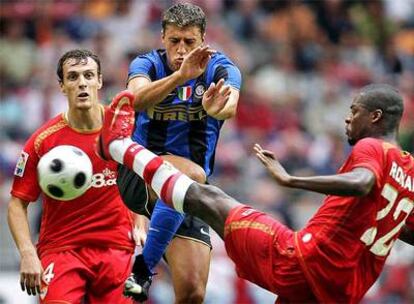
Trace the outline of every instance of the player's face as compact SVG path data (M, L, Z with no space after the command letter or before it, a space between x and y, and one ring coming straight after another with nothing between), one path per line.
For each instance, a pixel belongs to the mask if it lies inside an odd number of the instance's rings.
M346 134L348 138L349 145L356 145L357 141L368 136L369 136L371 123L370 117L370 113L368 109L366 109L362 103L358 102L358 97L356 97L353 102L350 108L350 112L348 116L345 120L346 126Z
M63 81L61 84L61 91L67 96L69 103L69 107L73 107L79 109L88 109L98 102L98 91L102 86L102 77L98 73L98 65L94 60L88 57L87 62L83 61L77 62L74 58L69 58L63 65Z
M162 35L162 42L166 50L169 67L174 71L179 69L185 56L189 53L194 49L199 46L204 42L204 35L202 35L200 28L197 26L190 26L182 28L174 25L167 25Z

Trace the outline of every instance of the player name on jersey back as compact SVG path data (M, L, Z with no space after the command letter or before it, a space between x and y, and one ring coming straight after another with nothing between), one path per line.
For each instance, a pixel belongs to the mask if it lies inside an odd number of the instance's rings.
M402 187L406 189L411 192L414 192L414 177L409 175L394 161L393 160L389 175Z

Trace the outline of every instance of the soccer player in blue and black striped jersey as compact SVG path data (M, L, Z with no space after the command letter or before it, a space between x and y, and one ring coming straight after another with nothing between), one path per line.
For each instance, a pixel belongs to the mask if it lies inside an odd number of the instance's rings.
M127 88L135 94L134 107L136 111L135 131L132 139L153 152L160 155L182 171L199 182L204 183L213 170L215 152L220 130L225 120L235 116L241 83L241 75L239 70L227 56L212 49L204 43L206 23L205 15L201 8L193 4L181 3L171 7L164 12L162 19L162 42L165 47L137 57L130 63ZM183 215L167 207L143 181L139 176L122 165L119 170L118 186L125 202L131 210L152 218L142 255L137 256L133 269L133 273L125 285L125 295L130 296L139 301L146 300L154 268L164 253L170 267L176 299L176 303L203 303L208 276L211 246L208 226L198 218L188 215Z

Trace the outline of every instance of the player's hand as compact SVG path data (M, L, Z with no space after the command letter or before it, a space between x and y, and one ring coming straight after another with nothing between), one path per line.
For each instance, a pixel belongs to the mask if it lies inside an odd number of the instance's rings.
M199 46L193 50L184 58L179 70L178 71L183 83L191 79L197 78L199 76L204 72L211 57L216 51L208 46Z
M203 96L202 103L203 107L207 113L209 115L218 119L220 119L219 114L225 107L230 98L231 92L231 87L227 85L224 85L224 79L220 79L216 84L212 83L206 91Z
M133 238L135 242L136 246L140 246L143 247L146 241L147 237L147 233L145 229L143 228L138 227L134 227L132 233Z
M20 269L20 283L22 291L26 291L30 295L39 295L41 287L41 280L43 273L43 268L39 259L36 253L26 253L22 255Z
M290 176L275 157L274 153L268 150L264 150L259 144L255 144L254 149L256 153L256 157L259 159L269 172L276 182L282 185L287 186L289 182Z

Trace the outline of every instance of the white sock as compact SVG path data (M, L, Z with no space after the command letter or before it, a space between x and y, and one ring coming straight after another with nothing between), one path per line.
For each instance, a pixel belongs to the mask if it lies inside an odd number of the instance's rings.
M178 171L174 166L167 162L162 160L162 158L134 142L129 138L111 141L109 148L110 153L114 160L125 165L143 178L146 183L150 185L157 195L166 203L178 211L184 213L183 206L185 195L189 187L194 181L187 176Z
M124 154L128 147L134 142L128 137L129 138L120 139L112 141L109 146L109 150L110 154L115 161L119 163L123 164L123 160Z

